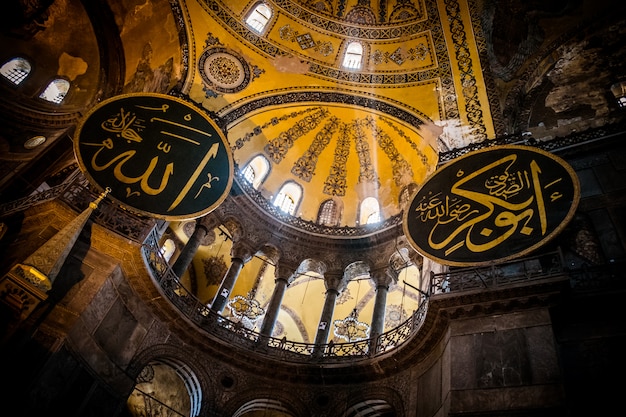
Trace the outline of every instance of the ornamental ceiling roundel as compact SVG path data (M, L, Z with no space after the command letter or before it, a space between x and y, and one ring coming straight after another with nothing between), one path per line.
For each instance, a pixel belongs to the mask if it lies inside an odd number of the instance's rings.
M204 82L213 89L222 93L233 93L241 91L249 84L251 76L249 67L246 61L236 53L225 48L220 47L208 48L203 52L199 60L199 71Z

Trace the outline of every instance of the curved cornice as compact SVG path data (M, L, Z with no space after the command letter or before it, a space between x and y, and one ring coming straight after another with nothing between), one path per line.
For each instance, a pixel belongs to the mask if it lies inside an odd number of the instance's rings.
M374 110L398 119L416 128L423 124L431 121L426 115L415 109L409 112L406 105L399 103L395 103L388 99L382 100L373 94L368 96L363 93L357 94L353 92L339 93L336 88L328 88L326 92L321 86L310 90L277 90L273 92L255 96L253 99L247 98L245 102L236 102L221 110L219 114L226 126L230 126L254 111L274 106L314 103L318 105L324 103L331 105L347 105L361 107L365 109Z

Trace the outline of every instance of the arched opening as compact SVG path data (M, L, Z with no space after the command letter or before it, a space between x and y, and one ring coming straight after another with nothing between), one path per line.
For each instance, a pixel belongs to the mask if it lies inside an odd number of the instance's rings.
M377 223L381 221L380 209L378 200L374 197L367 197L361 202L360 207L359 224L363 225L366 224L372 224Z
M357 70L361 68L362 64L363 50L363 46L358 42L350 42L346 48L342 65L347 69L353 70Z
M338 226L340 222L340 215L339 208L335 200L329 199L321 203L318 213L317 219L317 223L328 226Z
M289 181L283 185L274 200L273 205L277 207L284 212L291 215L295 215L296 209L301 200L302 194L302 187L293 181Z
M163 244L160 249L161 254L165 260L169 262L169 261L175 252L176 248L175 242L170 238L167 238Z
M245 23L252 29L261 35L263 33L272 16L272 11L270 7L264 3L259 3L253 8L246 18Z
M140 417L154 415L189 416L194 417L199 415L202 401L202 393L198 379L187 365L176 361L165 359L160 359L151 362L143 368L136 380L135 386L127 401L127 408L130 415L134 417Z
M268 160L265 156L261 155L257 155L249 161L244 168L242 172L243 177L252 185L254 189L258 189L263 182L267 176L270 170L270 164Z
M344 417L395 417L396 413L392 406L382 399L376 399L372 400L366 400L354 405L347 409L343 416Z
M12 82L13 84L18 85L24 81L27 77L31 71L31 67L30 63L26 59L19 57L14 57L8 61L3 64L0 68L0 74L8 80Z
M42 100L43 99L52 103L59 104L63 101L69 90L70 86L70 82L64 79L59 78L51 81L46 88L39 96Z

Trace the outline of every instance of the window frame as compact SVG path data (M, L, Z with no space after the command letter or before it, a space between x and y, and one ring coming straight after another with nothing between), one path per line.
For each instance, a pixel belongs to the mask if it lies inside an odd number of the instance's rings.
M51 79L41 91L38 95L38 99L50 104L57 105L62 105L66 100L71 90L71 82L67 78L63 77L56 77ZM51 100L43 96L48 90L54 84L59 81L62 81L67 84L67 90L63 96L60 100Z
M249 12L245 15L244 22L247 28L251 29L251 30L260 35L265 34L274 15L274 12L272 8L268 3L262 2L257 2L250 8ZM259 9L261 8L266 8L269 13L269 16L265 16ZM254 24L254 22L258 22L258 25ZM260 15L261 20L257 19Z
M1 77L12 85L12 86L17 87L23 84L25 80L29 77L33 70L33 63L28 59L22 56L14 56L3 63L0 68L7 66L14 62L24 63L28 66L28 70L25 74L15 78L12 74L20 70L15 67L8 69L6 74L0 72Z

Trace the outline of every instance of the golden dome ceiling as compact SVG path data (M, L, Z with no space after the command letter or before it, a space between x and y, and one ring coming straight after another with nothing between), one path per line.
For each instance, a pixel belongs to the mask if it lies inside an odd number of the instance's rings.
M271 203L283 184L292 180L302 188L302 198L293 215L308 221L316 221L321 202L333 198L342 210L339 226L359 225L359 203L367 197L375 197L380 204L382 221L402 212L400 193L422 183L438 163L438 152L493 137L494 133L475 40L469 35L472 23L465 2L452 2L446 6L427 0L411 0L376 4L366 1L267 1L271 16L264 30L258 33L245 22L257 3L244 1L217 1L186 2L190 33L194 38L190 43L190 81L186 86L189 96L224 121L236 164L241 170L255 156L262 155L270 162L269 173L257 191ZM356 41L363 51L360 69L345 68L343 61L347 45Z

